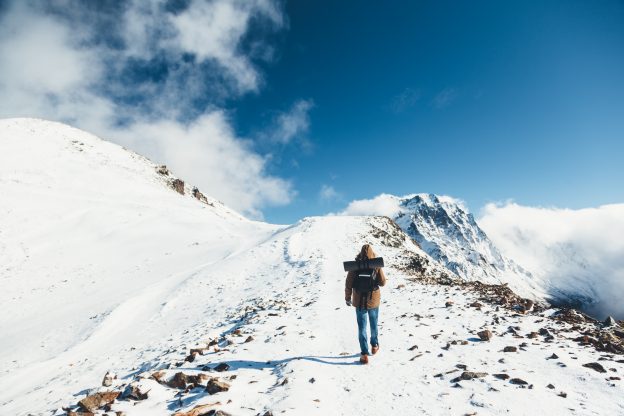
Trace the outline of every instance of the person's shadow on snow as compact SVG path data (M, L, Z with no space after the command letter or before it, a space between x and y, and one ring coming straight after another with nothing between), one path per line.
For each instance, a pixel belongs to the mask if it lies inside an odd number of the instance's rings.
M261 370L270 368L273 369L278 366L294 361L302 360L316 362L329 365L338 365L342 366L355 365L359 365L359 360L354 360L355 358L359 358L359 354L351 354L353 355L329 356L299 356L278 360L265 361L243 360L226 360L207 364L203 367L215 368L218 364L227 364L229 367L227 372L235 371L242 368L255 369ZM179 368L182 370L186 369L191 370L195 370L198 368Z

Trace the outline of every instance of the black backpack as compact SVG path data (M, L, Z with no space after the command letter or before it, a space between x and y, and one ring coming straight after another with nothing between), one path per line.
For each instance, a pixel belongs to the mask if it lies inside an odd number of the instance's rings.
M377 282L377 273L376 269L372 268L364 269L357 270L355 278L353 284L353 288L360 294L361 298L361 303L365 304L367 298L372 297L372 292L379 289ZM359 305L359 307L363 307L363 305Z

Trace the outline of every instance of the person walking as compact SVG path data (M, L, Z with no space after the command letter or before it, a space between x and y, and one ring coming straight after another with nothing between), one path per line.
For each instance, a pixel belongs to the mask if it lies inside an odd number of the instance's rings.
M355 271L351 271L347 273L345 284L345 299L347 306L354 306L356 309L356 315L358 327L358 335L361 352L360 361L363 364L367 364L369 355L367 331L367 319L370 323L371 336L370 341L372 355L376 354L379 350L378 331L377 325L378 321L380 301L380 291L379 287L386 285L386 276L381 268L375 268L373 269L362 269ZM371 245L365 243L354 260L363 261L376 257Z

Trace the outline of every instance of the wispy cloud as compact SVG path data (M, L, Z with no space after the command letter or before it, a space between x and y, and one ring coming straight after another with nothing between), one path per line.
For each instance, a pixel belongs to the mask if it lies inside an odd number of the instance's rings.
M312 100L297 100L287 112L281 112L276 115L270 128L262 134L270 142L282 144L287 144L298 138L304 138L309 131L310 121L309 111L315 106Z
M67 122L127 146L156 160L170 164L172 168L213 196L250 215L259 215L259 209L268 204L287 204L293 196L292 184L267 173L267 158L255 152L244 139L236 136L225 113L220 109L225 101L259 89L263 82L254 60L272 58L272 47L264 41L265 35L284 28L285 22L280 2L271 0L191 0L183 2L134 0L117 3L87 2L72 0L57 2L12 0L5 4L0 14L0 117L34 116ZM282 141L307 128L309 120L286 119L282 121ZM306 113L310 104L306 101L294 110ZM181 154L191 155L195 162L187 165ZM219 169L232 174L220 181Z
M395 113L401 113L412 107L417 103L421 96L420 91L409 88L405 88L402 92L394 97L393 98L389 106L390 110Z
M437 109L441 109L447 107L457 98L458 94L457 90L454 88L448 87L436 94L432 101L432 106Z
M336 201L342 199L342 195L338 192L337 192L333 186L325 184L323 184L319 192L319 197L321 201L325 202L329 202Z

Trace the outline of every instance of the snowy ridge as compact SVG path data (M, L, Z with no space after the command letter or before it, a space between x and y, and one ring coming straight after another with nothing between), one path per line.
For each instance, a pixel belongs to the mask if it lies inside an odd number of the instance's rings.
M452 272L430 256L389 218L360 216L312 217L287 227L249 221L221 205L203 203L187 193L180 195L150 161L77 130L55 123L24 119L0 121L0 272L2 313L0 319L0 415L67 415L77 402L97 391L126 392L109 405L94 410L98 414L199 416L218 409L234 415L399 414L568 414L623 414L624 406L618 399L624 391L619 378L624 370L622 356L573 342L595 324L582 321L572 324L552 318L556 311L533 309L524 315L483 300L483 294L444 282ZM370 243L387 263L388 284L382 288L380 315L380 351L367 366L357 365L358 348L354 310L344 304L342 261L353 258L363 243ZM205 391L213 378L229 385L227 391ZM487 328L493 333L490 341L482 342L476 333ZM108 371L116 375L105 388L101 380Z
M501 284L506 283L522 295L540 299L546 298L544 291L530 273L508 258L504 257L478 225L472 214L468 212L461 202L450 197L431 194L414 194L403 197L395 197L400 210L394 219L428 254L461 278L467 280L477 280L487 283Z

